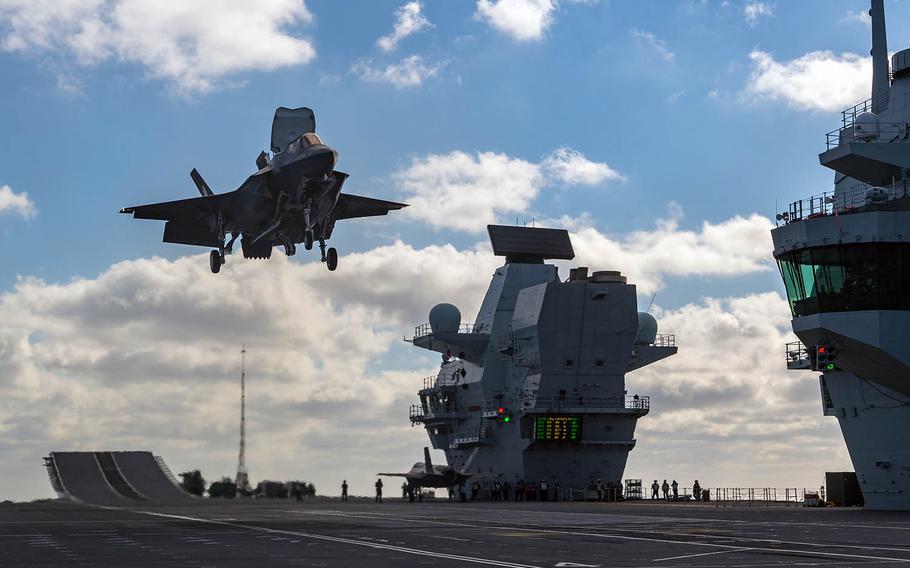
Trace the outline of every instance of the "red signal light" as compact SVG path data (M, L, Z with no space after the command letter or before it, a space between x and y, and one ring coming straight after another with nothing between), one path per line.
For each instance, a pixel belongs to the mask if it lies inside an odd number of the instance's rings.
M503 407L499 407L497 411L499 415L500 414L502 414L506 411L505 410Z
M826 347L824 346L819 346L817 350L818 353L825 353L826 351Z

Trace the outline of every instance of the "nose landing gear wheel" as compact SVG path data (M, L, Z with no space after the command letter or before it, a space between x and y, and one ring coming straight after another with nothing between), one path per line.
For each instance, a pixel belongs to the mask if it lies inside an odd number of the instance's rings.
M326 252L326 263L328 270L333 271L337 268L338 260L338 255L336 250L334 247L330 247Z
M220 252L216 250L212 250L210 254L210 268L213 273L219 273L223 260Z
M304 245L305 249L309 251L313 248L314 240L313 230L306 230L304 237Z

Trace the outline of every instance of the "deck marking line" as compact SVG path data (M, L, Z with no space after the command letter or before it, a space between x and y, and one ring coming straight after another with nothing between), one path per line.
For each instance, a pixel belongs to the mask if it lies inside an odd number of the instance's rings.
M251 525L193 517L148 511L135 511L136 513L165 518L238 527L250 530L276 534L285 534L307 538L367 547L429 557L509 568L541 568L536 566L481 558L449 554L391 545L329 536L320 534L269 528Z
M746 551L755 550L754 548L746 547L734 549L701 553L685 555L656 559L655 558L654 562L658 562L691 558L712 555L724 554L736 552L741 551Z
M738 546L712 543L696 542L644 537L598 533L591 533L541 528L530 528L524 527L469 524L419 519L408 517L394 517L386 513L384 517L401 521L416 522L472 528L482 528L502 530L519 530L524 531L612 539L651 542L658 542L667 544L736 549L744 548ZM838 558L847 558L910 563L910 558L901 558L816 551L806 551L790 549L780 549L765 547L753 547L752 550L756 551L774 553L781 553ZM364 515L343 514L338 516L343 516L379 519ZM318 515L318 511L308 512L300 512ZM811 545L811 543L799 543L806 545Z

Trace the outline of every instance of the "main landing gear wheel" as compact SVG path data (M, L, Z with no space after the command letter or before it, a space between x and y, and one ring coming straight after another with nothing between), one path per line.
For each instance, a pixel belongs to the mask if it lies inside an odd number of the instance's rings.
M338 255L337 250L333 247L329 247L326 252L326 264L329 271L333 271L337 268L338 260Z
M314 236L312 230L306 230L304 237L304 246L307 251L312 250L314 242Z
M212 250L210 254L210 267L212 272L216 274L220 272L220 269L223 263L223 258L221 254L218 250Z

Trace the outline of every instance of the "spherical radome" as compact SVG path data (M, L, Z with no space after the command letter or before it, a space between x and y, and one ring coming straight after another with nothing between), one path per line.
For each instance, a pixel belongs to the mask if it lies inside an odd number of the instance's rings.
M461 314L457 307L451 304L445 303L434 306L429 313L429 322L434 333L445 332L457 332L461 322Z
M636 344L645 344L649 345L654 343L658 329L658 324L656 318L649 313L639 312L638 315L638 330L636 340Z

